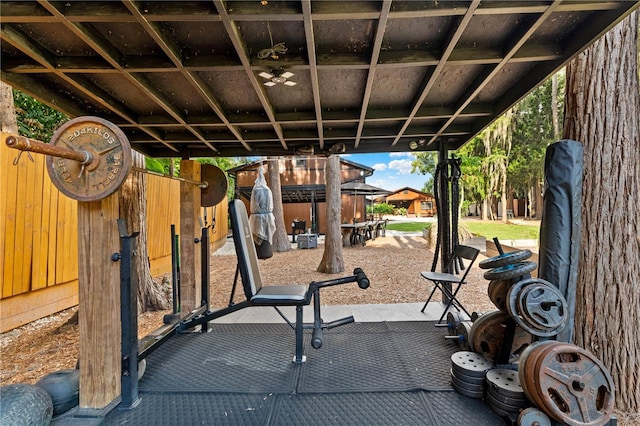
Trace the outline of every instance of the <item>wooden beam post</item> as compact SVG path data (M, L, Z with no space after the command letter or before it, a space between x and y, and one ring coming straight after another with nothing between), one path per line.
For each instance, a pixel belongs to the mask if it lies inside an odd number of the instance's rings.
M120 251L117 221L119 214L118 192L102 200L91 202L78 202L78 241L79 305L79 334L80 386L79 401L80 409L104 409L121 395L120 377L121 371L120 348L121 344L120 317L120 264L111 260L112 254Z
M201 208L201 190L199 186L189 182L181 181L180 186L180 303L180 308L183 315L195 309L201 305L201 263L200 246L194 241L201 236L200 216ZM191 160L180 160L180 177L193 181L201 181L201 166L199 162Z

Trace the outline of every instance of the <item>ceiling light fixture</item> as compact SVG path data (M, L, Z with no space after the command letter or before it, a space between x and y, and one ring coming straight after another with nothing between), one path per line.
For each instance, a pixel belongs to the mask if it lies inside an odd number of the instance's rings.
M409 148L412 150L416 150L416 149L425 145L426 141L425 139L421 139L417 141L410 141L409 144Z
M274 86L277 84L283 84L291 87L297 85L297 82L287 80L295 75L295 74L289 71L285 71L281 68L271 70L271 73L267 72L262 72L257 75L267 80L263 85L270 87Z

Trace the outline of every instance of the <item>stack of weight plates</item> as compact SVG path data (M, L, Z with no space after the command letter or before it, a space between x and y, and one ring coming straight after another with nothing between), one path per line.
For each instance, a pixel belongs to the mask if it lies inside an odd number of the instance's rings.
M458 393L471 398L481 399L484 397L486 372L495 366L481 355L474 352L464 351L454 353L451 357L451 374L452 386Z
M507 369L494 369L486 372L486 401L490 408L498 414L506 417L512 414L517 415L521 409L528 407L530 405L519 382L518 371Z

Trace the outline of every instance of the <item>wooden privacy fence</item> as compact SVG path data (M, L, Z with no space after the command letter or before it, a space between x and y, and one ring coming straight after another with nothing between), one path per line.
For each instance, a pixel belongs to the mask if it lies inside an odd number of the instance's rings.
M78 304L78 244L77 201L62 195L51 182L46 169L45 156L33 154L33 163L24 152L17 165L12 165L19 152L9 148L3 143L0 147L0 278L1 282L0 313L0 333ZM170 225L175 224L178 233L180 222L180 181L153 175L147 175L147 211L148 251L152 274L156 276L171 271L171 250ZM207 220L210 224L215 216L216 224L211 233L212 251L225 243L228 230L227 217L227 200L216 206L207 208Z

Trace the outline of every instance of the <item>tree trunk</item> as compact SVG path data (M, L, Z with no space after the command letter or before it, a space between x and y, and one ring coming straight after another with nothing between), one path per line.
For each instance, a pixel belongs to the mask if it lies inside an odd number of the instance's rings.
M0 81L0 113L1 129L3 132L18 133L18 128L13 96L12 87Z
M341 226L341 203L340 180L340 157L337 155L332 155L327 159L325 168L326 184L326 226L325 243L323 257L317 269L318 272L334 274L344 271L344 265L342 245Z
M279 161L278 157L270 157L268 160L268 174L269 184L272 192L273 200L273 212L276 226L276 230L273 236L272 247L274 252L284 252L292 250L287 233L287 229L284 220L284 216L281 189L280 178Z
M120 217L124 219L129 233L140 232L135 240L136 250L132 263L138 278L138 313L150 311L169 309L170 305L165 294L159 285L154 282L150 271L147 245L146 212L146 174L132 171L119 190L120 202ZM133 166L144 169L145 165L144 155L132 150Z
M567 68L567 82L565 98L566 110L564 137L584 143L584 161L582 223L582 236L576 300L575 342L602 360L611 373L616 385L616 403L619 410L636 412L640 410L640 334L638 327L640 322L640 220L638 209L640 202L640 103L637 63L638 12L636 11L569 64Z

